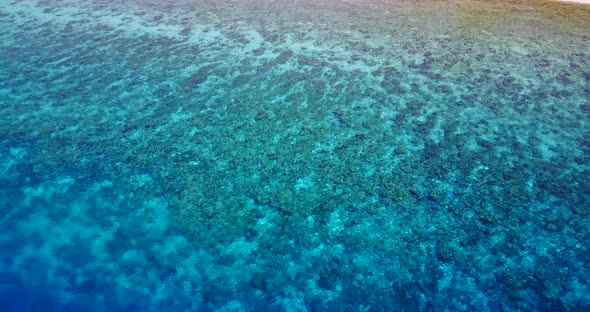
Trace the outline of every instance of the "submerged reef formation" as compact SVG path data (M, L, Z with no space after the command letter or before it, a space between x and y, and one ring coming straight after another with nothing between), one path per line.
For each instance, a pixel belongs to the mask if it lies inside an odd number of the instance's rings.
M22 0L0 6L0 149L0 279L0 304L10 311L307 311L325 310L368 311L582 311L590 309L590 55L590 9L557 3L450 1L343 2L329 1L179 1Z

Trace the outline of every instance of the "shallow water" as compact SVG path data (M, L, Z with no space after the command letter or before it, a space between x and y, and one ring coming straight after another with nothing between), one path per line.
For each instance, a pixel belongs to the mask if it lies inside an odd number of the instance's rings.
M3 311L323 311L581 311L590 309L590 16L590 6L538 1L260 1L104 1L82 0L50 1L17 0L0 2L0 305Z

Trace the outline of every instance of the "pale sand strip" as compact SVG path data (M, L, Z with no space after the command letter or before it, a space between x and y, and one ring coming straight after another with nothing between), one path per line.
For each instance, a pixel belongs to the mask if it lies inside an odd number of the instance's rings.
M558 1L565 2L570 2L579 3L590 4L590 0L560 0Z

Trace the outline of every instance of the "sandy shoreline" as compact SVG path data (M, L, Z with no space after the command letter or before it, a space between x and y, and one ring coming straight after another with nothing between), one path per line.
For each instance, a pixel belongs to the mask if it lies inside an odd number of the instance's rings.
M557 1L564 2L581 3L586 4L590 4L590 0L559 0Z

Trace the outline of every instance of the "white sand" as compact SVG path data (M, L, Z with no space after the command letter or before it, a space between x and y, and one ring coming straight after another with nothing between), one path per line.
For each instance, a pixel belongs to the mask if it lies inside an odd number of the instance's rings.
M567 2L572 2L579 3L590 4L590 0L560 0L558 1Z

